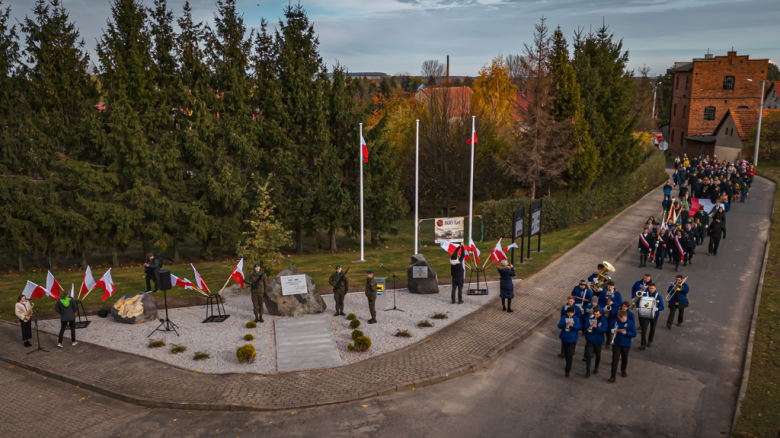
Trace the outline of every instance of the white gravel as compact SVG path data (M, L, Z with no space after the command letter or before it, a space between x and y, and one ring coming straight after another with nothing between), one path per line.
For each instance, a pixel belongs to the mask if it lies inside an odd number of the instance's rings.
M161 361L182 368L205 373L251 373L272 374L277 372L276 362L274 320L280 317L264 314L265 322L254 329L245 328L245 324L254 318L249 293L227 289L225 293L226 297L225 309L231 316L225 322L202 324L206 312L203 306L169 309L170 319L178 325L179 336L172 332L157 332L147 337L160 323L156 321L135 325L119 324L111 316L107 318L89 317L92 322L88 328L77 330L77 340L91 343ZM421 340L481 307L498 293L498 282L490 282L490 296L464 296L464 304L450 304L450 285L441 285L439 294L423 295L410 294L405 288L397 290L397 307L405 312L377 310L377 324L366 324L370 316L365 295L361 293L349 293L345 299L345 314L354 313L362 323L359 329L372 340L371 349L362 353L348 351L347 346L352 341L350 323L342 316L334 316L335 303L332 295L323 295L328 308L325 312L328 316L343 363L350 364L399 349ZM254 345L257 351L256 361L251 364L238 363L235 354L237 348L247 343ZM40 329L55 334L59 332L59 320L40 321ZM148 348L149 340L164 340L167 346L153 349ZM193 360L194 352L208 352L211 358L200 361ZM186 346L186 353L172 354L168 351L174 345ZM412 338L400 338L393 335L400 330L407 330L412 334ZM448 314L448 319L436 320L429 318L436 312ZM435 325L429 328L417 328L417 322L427 320ZM65 331L65 348L70 348L69 331ZM247 342L242 337L247 334L254 335L255 341ZM392 291L388 291L390 307L392 307ZM164 316L164 310L159 310L158 316Z

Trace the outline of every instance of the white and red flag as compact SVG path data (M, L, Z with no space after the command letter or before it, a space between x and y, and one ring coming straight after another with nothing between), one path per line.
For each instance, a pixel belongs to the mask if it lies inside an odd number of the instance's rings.
M186 278L182 279L172 274L171 275L171 280L173 285L180 287L184 289L192 289L193 287L193 283L187 279Z
M102 301L104 301L115 293L115 288L111 274L111 267L98 281L94 286L104 291Z
M469 239L470 243L470 248L471 252L474 256L474 260L477 264L480 262L479 257L481 253L475 244L472 239Z
M517 248L519 248L517 244L513 242L513 243L508 246L504 248L504 254L508 253L510 249Z
M210 292L210 291L206 283L200 275L196 269L193 264L190 265L192 266L194 273L195 279L195 283L198 288L206 292Z
M244 260L242 257L232 272L231 276L236 282L242 290L244 287L244 283L243 264Z
M78 296L83 296L95 287L96 283L93 277L91 269L88 265L87 267L84 276L82 285Z
M22 293L27 299L40 298L49 294L49 291L42 287L28 280L26 285Z
M704 212L709 215L715 204L708 199L695 198L691 198L691 203L689 213L691 217L699 211L700 207L704 207Z
M363 137L361 132L360 136L361 150L363 161L365 163L367 163L369 158L369 152L367 146L367 144Z
M58 282L49 270L47 274L46 287L47 292L48 290L47 296L48 296L58 301L62 288Z
M447 252L451 255L455 254L459 247L458 245L455 245L447 241L444 241L440 243L441 248Z
M499 239L499 240L490 254L490 258L497 264L501 261L507 259L506 255L503 250L501 244L501 239Z

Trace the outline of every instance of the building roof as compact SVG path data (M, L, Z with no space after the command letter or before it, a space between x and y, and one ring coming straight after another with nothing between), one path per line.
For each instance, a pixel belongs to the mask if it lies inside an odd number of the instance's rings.
M749 139L751 130L756 127L758 123L759 109L737 109L731 108L724 116L719 123L715 131L717 133L725 122L729 117L733 119L739 138L743 141ZM780 113L780 109L763 109L763 118L766 118L769 114Z
M432 96L436 100L442 100L446 99L449 115L452 117L467 115L470 111L471 96L473 95L473 90L469 87L465 86L459 87L438 87L433 87L425 88L416 92L414 97L421 102L429 102Z
M532 100L530 94L526 91L522 92L515 93L515 101L512 107L512 115L513 121L517 121L521 122L525 121L525 114Z
M764 98L766 99L770 94L772 89L774 89L778 90L778 94L780 95L780 81L770 81L767 87L766 86L765 94Z

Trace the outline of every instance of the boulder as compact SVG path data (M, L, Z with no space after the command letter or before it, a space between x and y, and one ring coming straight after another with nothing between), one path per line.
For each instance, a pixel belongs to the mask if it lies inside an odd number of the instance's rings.
M297 268L292 266L285 268L275 277L269 282L265 297L265 304L270 314L280 316L297 316L322 313L326 310L327 306L323 299L316 290L316 286L314 281L310 276L305 274L307 293L291 295L282 295L281 277L293 275L302 275Z
M411 258L412 264L408 267L407 274L408 288L411 293L422 294L432 294L439 293L438 279L436 271L432 267L423 254L412 255ZM419 271L421 268L425 274L425 278L420 278L419 276L415 276L415 267Z
M134 295L126 295L121 297L111 308L111 313L117 322L127 324L137 324L155 320L157 316L157 309L158 309L156 297L150 293L140 292Z

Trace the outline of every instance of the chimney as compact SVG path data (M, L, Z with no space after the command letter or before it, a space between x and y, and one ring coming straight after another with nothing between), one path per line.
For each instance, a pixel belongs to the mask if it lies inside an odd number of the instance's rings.
M706 53L708 54L705 54L705 59L712 59L714 55L710 53Z
M450 68L449 55L447 55L447 59L446 74L446 82L449 83L450 81Z

